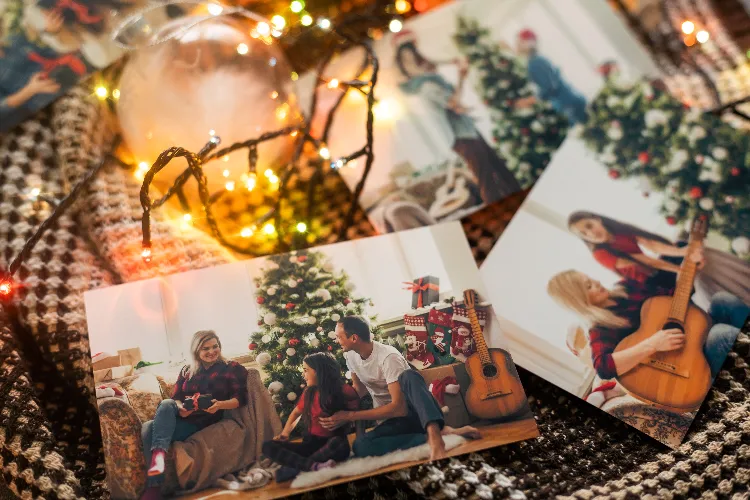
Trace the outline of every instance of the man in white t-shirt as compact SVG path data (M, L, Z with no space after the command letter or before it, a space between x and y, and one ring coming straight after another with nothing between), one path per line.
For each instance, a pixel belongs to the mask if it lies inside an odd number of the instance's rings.
M361 397L369 393L373 400L373 409L357 411L342 411L320 421L324 428L334 429L349 422L375 420L379 422L375 428L356 439L352 446L355 456L379 456L398 449L404 449L428 443L431 450L430 460L444 458L446 453L442 434L456 433L470 438L479 438L478 430L468 426L457 429L445 426L442 410L419 373L411 368L398 350L393 347L372 340L369 324L364 318L357 316L346 316L336 326L337 339L344 351L344 355L353 380L353 387Z

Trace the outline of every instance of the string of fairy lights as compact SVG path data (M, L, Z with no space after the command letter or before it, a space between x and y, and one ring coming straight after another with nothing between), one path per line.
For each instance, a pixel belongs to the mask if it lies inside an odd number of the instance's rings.
M242 246L228 240L222 232L212 212L212 205L226 194L243 188L249 192L262 188L276 194L275 206L239 231L240 238L248 239L259 233L269 237L278 236L281 223L281 203L287 193L289 181L304 159L316 170L313 179L319 183L325 173L356 165L359 158L364 158L365 168L352 194L349 207L339 236L344 237L352 222L359 199L373 163L373 124L375 119L387 119L393 116L392 104L374 98L378 75L378 60L369 42L382 36L383 13L371 16L377 27L369 30L366 37L347 32L347 15L335 22L324 16L316 17L307 11L305 0L292 0L284 11L256 23L251 35L265 40L280 39L293 28L304 34L306 30L319 30L330 33L347 43L334 46L315 70L318 83L314 88L309 118L296 125L220 149L221 140L212 129L207 143L197 154L180 147L168 148L153 162L142 160L128 164L115 154L121 139L115 140L111 151L60 201L45 199L38 189L33 189L26 195L52 206L51 215L38 227L0 278L0 298L7 300L21 284L14 281L14 276L42 236L74 202L104 166L113 161L130 170L141 184L140 199L143 211L142 224L143 237L141 255L144 262L150 262L154 256L151 240L151 211L176 196L182 209L181 224L187 226L193 222L194 214L182 189L191 177L197 181L200 201L210 233L223 245L241 254L254 255L252 246ZM344 97L351 93L362 95L366 100L366 143L359 149L347 155L334 157L327 144L333 117ZM225 179L224 190L209 194L202 166L209 162L226 160L228 154L242 149L248 150L248 168L237 181L229 178L229 170L221 172ZM257 176L258 144L288 135L296 140L292 160L279 169L266 168L261 176ZM347 82L333 78L325 79L322 75L336 53L355 46L364 47L365 55L357 77ZM404 19L411 13L420 13L433 5L435 0L395 0L385 8L387 29L394 34L402 30ZM153 201L150 196L152 182L160 170L176 157L186 158L188 166L161 198ZM312 136L310 123L315 115L320 90L339 92L338 101L329 111L325 127L319 138ZM711 38L707 28L692 20L686 20L679 26L685 47L707 44ZM308 232L316 192L314 181L308 189L307 212L304 220L293 220L289 226L298 233ZM93 94L101 101L118 100L121 92L117 87L101 82L94 85ZM228 8L217 3L208 3L204 5L210 16L237 14L237 8ZM241 42L236 48L239 55L247 54L250 48ZM305 145L311 145L314 152L311 156L305 152ZM349 16L361 23L363 15ZM290 78L297 81L299 75L292 71ZM281 107L275 112L283 114L289 111ZM661 50L648 44L651 51L657 53Z

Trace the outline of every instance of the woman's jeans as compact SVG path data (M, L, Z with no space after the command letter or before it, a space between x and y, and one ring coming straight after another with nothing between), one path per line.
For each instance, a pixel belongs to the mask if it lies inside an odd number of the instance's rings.
M184 419L179 416L179 409L175 401L171 399L165 399L160 402L156 411L154 420L144 423L141 430L144 456L147 470L151 465L152 451L159 449L167 451L173 441L183 441L202 428ZM147 486L157 486L163 481L163 475L147 477Z
M712 297L709 309L709 314L714 322L709 332L704 348L704 352L711 370L712 378L716 377L735 342L738 334L745 321L750 313L750 308L733 295L726 292L718 292Z

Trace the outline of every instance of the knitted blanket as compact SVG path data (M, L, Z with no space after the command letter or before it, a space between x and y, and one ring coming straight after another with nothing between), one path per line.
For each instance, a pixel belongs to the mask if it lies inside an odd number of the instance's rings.
M79 203L44 236L21 268L18 278L24 283L11 306L2 308L0 319L0 465L7 490L24 498L96 499L108 497L90 361L83 297L84 290L228 262L234 258L212 239L191 228L186 233L169 223L158 210L152 217L154 259L148 266L140 258L140 212L137 180L118 166L108 165ZM664 497L747 498L750 477L750 371L747 363L750 341L746 327L735 345L683 444L675 452L530 373L518 369L541 431L540 438L338 486L308 496L406 499L416 493L433 498L549 498L556 495L580 498L633 498ZM111 138L97 109L83 89L76 89L49 108L0 138L0 265L6 267L38 224L49 215L49 206L23 196L36 187L49 197L60 197L105 151ZM463 223L477 261L481 262L523 199L522 194L473 215ZM337 195L326 197L327 220L341 219L346 206L338 202L348 198L344 184L338 181ZM360 212L349 238L373 235L373 230Z

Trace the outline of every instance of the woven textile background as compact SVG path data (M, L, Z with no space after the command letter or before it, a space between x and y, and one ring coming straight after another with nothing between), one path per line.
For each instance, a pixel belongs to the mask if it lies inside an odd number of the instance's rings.
M19 277L26 285L0 319L0 463L4 484L2 492L28 498L107 498L100 433L95 403L90 390L91 374L83 299L84 290L148 277L219 264L232 259L215 241L196 232L185 237L155 214L153 228L155 261L148 267L138 257L140 231L138 185L131 174L113 165L102 171L85 197L44 236L22 268ZM675 452L524 370L519 370L542 434L536 439L306 494L308 498L404 499L419 494L432 498L548 498L557 495L585 498L750 498L750 370L747 363L750 341L746 325L683 445ZM60 196L98 160L108 139L97 110L83 89L76 89L53 106L0 138L0 265L7 266L34 229L48 214L46 205L34 206L21 195L30 188L42 186L44 192ZM479 264L523 200L523 194L494 205L464 221L464 227ZM333 193L319 209L329 221L341 220L348 194L343 183L334 179L327 187ZM368 236L375 233L361 212L349 238Z

